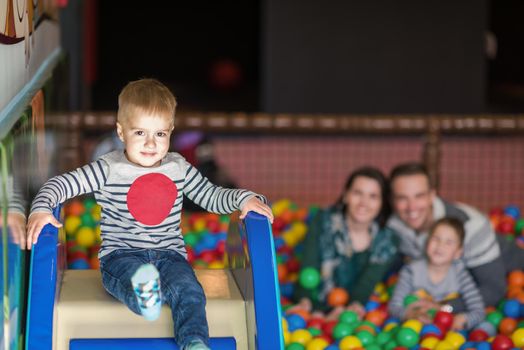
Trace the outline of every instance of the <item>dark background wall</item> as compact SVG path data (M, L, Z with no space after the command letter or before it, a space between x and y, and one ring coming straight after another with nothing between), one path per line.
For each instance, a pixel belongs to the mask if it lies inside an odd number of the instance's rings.
M117 93L127 82L142 77L156 77L171 87L177 96L181 107L202 110L329 113L464 113L522 111L524 107L524 31L520 16L524 9L524 1L464 0L451 2L406 0L392 2L373 0L364 1L270 0L173 2L167 7L140 6L124 1L81 0L64 12L63 45L71 53L72 109L115 110ZM496 55L490 59L485 55L485 36L489 31L496 40ZM83 44L87 32L95 43Z
M271 112L390 113L423 112L481 112L484 108L485 74L484 38L486 27L486 0L439 1L418 1L414 0L394 1L369 0L365 1L330 1L328 5L320 1L289 1L267 0L264 12L263 81L264 109Z

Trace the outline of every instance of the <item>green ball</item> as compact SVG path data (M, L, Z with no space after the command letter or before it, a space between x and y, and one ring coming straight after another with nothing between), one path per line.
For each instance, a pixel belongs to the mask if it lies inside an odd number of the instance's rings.
M434 319L435 315L437 311L435 308L431 308L433 309L429 309L428 312L427 312L431 319Z
M308 330L311 334L313 337L318 336L322 334L322 331L320 329L313 327L309 327Z
M333 332L332 334L334 339L338 340L343 338L352 334L354 330L354 326L350 324L342 322L340 322L333 328Z
M82 225L85 226L92 227L96 226L96 223L93 217L90 212L85 212L80 216Z
M376 343L381 346L384 345L389 342L392 338L392 334L388 331L383 331L379 333L376 338Z
M397 343L396 341L392 339L393 340L391 340L385 344L383 348L385 349L383 350L392 350L396 348L398 344Z
M495 326L496 329L498 329L498 326L504 316L503 315L500 311L492 311L494 312L490 312L486 317L486 320Z
M94 198L88 197L90 198L86 198L83 203L86 210L86 211L90 211L96 204L96 200Z
M341 313L339 317L339 321L345 323L350 324L354 324L359 322L359 319L357 313L353 311L350 311L346 310Z
M200 238L196 233L191 233L188 233L183 236L185 242L188 246L192 247L197 244Z
M403 303L404 307L406 307L412 303L419 300L419 297L415 295L411 294L409 294L404 298Z
M396 339L399 345L404 346L410 348L414 346L418 343L419 339L419 336L417 332L416 332L412 329L404 327L402 327L398 332L396 335Z
M294 343L290 343L286 348L286 350L303 350L306 348L303 345L299 343L293 342Z
M307 289L313 289L317 287L319 285L320 281L320 275L317 269L311 267L307 267L303 269L302 269L299 275L299 281L301 286Z
M367 350L382 350L382 347L377 344L370 344L364 348Z
M524 234L524 218L521 218L517 220L515 224L515 234L518 235Z
M369 331L363 330L356 333L356 337L361 341L362 345L363 345L366 347L374 342L374 336Z

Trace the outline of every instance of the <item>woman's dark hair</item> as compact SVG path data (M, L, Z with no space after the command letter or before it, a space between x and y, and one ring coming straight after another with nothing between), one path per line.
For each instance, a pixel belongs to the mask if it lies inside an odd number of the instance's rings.
M391 212L389 201L389 185L387 179L381 171L374 167L366 166L357 169L350 174L347 180L342 194L335 205L341 208L342 212L345 213L347 209L344 199L345 195L358 177L365 177L377 181L381 190L382 205L378 215L375 219L382 228L384 226Z

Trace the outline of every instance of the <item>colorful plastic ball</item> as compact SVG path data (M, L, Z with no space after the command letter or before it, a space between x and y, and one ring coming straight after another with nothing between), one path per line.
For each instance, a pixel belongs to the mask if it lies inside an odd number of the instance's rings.
M338 340L343 338L352 334L355 328L353 325L347 323L341 322L340 322L333 328L333 332L332 335L334 339Z
M81 201L77 200L73 200L69 202L68 202L66 206L64 207L65 215L68 216L80 216L85 210L84 204Z
M424 326L422 322L418 320L414 319L409 319L402 324L402 327L409 328L413 330L417 333L420 333L422 329L423 325Z
M85 259L78 259L71 261L68 265L69 268L75 270L80 270L89 269L90 267L89 262Z
M94 230L90 227L84 227L86 226L79 228L76 234L76 240L78 244L79 245L83 247L89 248L89 247L93 246L96 240L96 235Z
M330 345L323 350L339 350L339 347L337 345L333 344Z
M446 340L442 340L438 342L434 348L434 350L445 350L456 349L451 343Z
M297 314L290 314L286 316L289 331L292 332L298 329L302 329L306 326L306 322L303 317Z
M379 303L375 301L369 300L370 301L366 302L365 307L366 312L369 312L374 310L378 308L380 305Z
M338 306L346 306L349 300L349 294L344 288L336 287L330 290L327 296L327 304L333 307Z
M81 225L81 221L80 217L76 216L69 216L65 218L64 223L64 228L67 235L70 236L74 234L80 226Z
M341 313L339 317L339 321L343 323L352 324L358 323L359 319L358 315L356 312L348 310L346 310Z
M357 338L361 341L362 345L367 348L367 346L374 342L374 335L368 331L364 330L360 330L362 331L359 331L355 334Z
M513 348L513 341L507 336L502 334L498 334L493 340L491 345L492 349L493 350L508 350L512 348Z
M507 281L509 285L514 286L524 287L524 272L521 270L515 270L513 271L512 271L508 274Z
M368 345L365 349L368 350L382 350L382 348L378 345L373 343L373 344Z
M320 282L320 275L317 269L311 267L307 267L302 269L299 275L299 282L301 286L307 289L312 289L317 287Z
M403 303L404 307L406 307L412 303L419 300L419 298L418 296L413 294L409 294L404 298Z
M350 350L357 349L362 347L362 344L360 340L355 336L350 335L341 339L339 346L340 350Z
M389 342L392 338L392 333L388 331L381 331L376 337L375 342L379 345L381 346L384 345Z
M489 313L488 313L486 317L486 320L492 324L496 328L498 328L499 323L500 323L504 316L503 315L500 311L493 311Z
M503 211L503 214L511 217L515 219L516 221L520 216L520 210L518 206L516 205L509 205L505 207Z
M517 220L515 224L515 233L516 235L520 235L524 233L524 218L521 218Z
M435 337L427 337L420 342L421 347L429 349L434 349L439 342L440 342L439 338Z
M414 331L415 330L409 328L401 327L399 331L397 333L395 338L399 345L404 346L409 348L414 346L418 343L419 339L419 337L418 333Z
M468 339L475 342L484 341L488 339L489 337L488 333L484 330L482 329L475 329L470 332Z
M487 321L482 321L476 328L476 329L480 329L484 331L485 331L488 336L489 337L494 336L496 333L496 329L494 325L491 322Z
M378 309L367 312L364 319L370 322L376 326L382 326L385 321L387 317L387 312L384 311L379 309Z
M291 343L286 346L286 350L303 350L305 349L304 345L303 345L299 343Z
M318 337L320 338L316 338L312 339L308 344L307 343L306 350L323 350L329 345L328 341L323 338Z
M448 330L451 326L453 322L453 316L451 313L443 311L438 311L435 315L434 319L433 320L434 324L446 330Z
M305 346L312 338L311 334L308 330L304 329L298 329L296 330L291 332L291 337L290 339L291 343L297 343L301 344Z
M476 349L479 350L491 350L491 346L489 342L485 341L481 341L481 342L476 343Z
M503 309L503 312L505 316L514 318L518 318L520 314L520 304L518 300L510 299L505 302Z
M502 319L500 323L498 328L500 333L504 334L509 336L510 335L514 332L517 327L517 320L513 318L509 317L505 317L507 318Z
M511 336L511 338L513 342L515 347L521 348L524 347L524 328L517 328L519 329L515 330Z
M460 346L459 350L464 350L475 349L475 343L471 341L467 341Z
M421 337L422 336L428 334L433 334L440 338L442 336L442 332L440 328L433 324L427 324L423 326L420 332Z
M453 348L459 348L462 344L466 342L466 338L460 333L451 331L446 334L444 341L445 341L452 345Z

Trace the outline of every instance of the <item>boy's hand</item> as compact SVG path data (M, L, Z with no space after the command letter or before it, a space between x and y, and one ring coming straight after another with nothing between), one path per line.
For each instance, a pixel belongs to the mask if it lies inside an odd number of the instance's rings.
M465 329L467 321L467 317L466 316L464 313L461 313L454 315L453 322L451 328L451 329L455 331L459 331Z
M246 203L242 209L239 217L240 219L244 219L249 211L253 211L267 217L272 224L274 219L273 214L271 208L256 197L251 197Z
M8 212L7 219L7 225L10 230L10 236L14 244L20 245L21 249L25 249L26 243L25 241L26 237L26 219L24 215L20 213L16 212ZM3 222L3 218L0 212L0 226Z
M30 215L28 220L27 231L27 248L31 249L32 245L36 244L39 235L44 226L49 223L58 228L62 227L62 225L52 214L48 213L41 212L37 212Z

